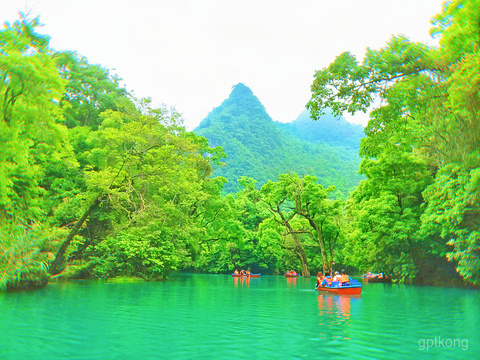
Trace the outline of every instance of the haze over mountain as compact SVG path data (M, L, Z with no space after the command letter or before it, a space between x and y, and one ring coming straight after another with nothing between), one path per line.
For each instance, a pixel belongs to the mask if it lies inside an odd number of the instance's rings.
M360 146L360 140L364 135L364 129L362 125L350 123L342 117L335 117L330 113L324 114L319 121L313 121L308 110L304 110L294 121L287 123L277 122L278 127L301 140L312 142L324 142L332 146L338 146L358 150Z
M362 178L357 172L360 160L358 153L360 139L363 135L363 128L359 125L350 124L343 118L337 119L328 115L316 122L310 120L308 112L302 112L296 120L290 123L279 123L272 120L259 100L246 85L239 83L233 87L230 96L219 106L212 110L194 131L196 134L206 137L211 147L222 146L227 156L224 160L226 165L214 170L214 176L225 176L229 180L225 187L226 192L236 192L239 188L237 181L241 176L248 176L257 180L259 186L270 180L276 180L279 174L289 172L317 176L319 183L325 186L337 185L337 196L346 197Z

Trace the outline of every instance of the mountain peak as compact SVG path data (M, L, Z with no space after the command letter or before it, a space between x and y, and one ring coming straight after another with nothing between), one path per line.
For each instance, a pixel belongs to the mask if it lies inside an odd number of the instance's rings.
M275 127L273 121L267 113L263 105L257 97L255 96L250 88L242 83L232 86L232 90L228 98L223 101L221 105L213 109L206 118L202 120L198 127L194 130L198 130L212 126L213 123L220 122L228 128L239 126L238 122L245 123L245 121L252 122L265 122L270 124L266 126Z
M254 96L252 91L249 87L242 83L235 84L237 85L232 86L232 90L229 97L231 97L229 98L241 96L241 97L248 96Z
M243 176L248 176L254 178L259 186L276 178L280 173L294 172L318 176L323 184L338 183L338 178L347 174L338 188L343 194L347 194L360 180L357 170L359 161L358 151L339 146L333 147L325 141L319 141L318 136L309 141L296 137L296 133L305 137L312 132L316 134L333 133L332 129L312 131L312 126L323 124L319 121L317 125L312 121L304 122L297 126L298 118L294 125L286 124L278 124L272 120L259 100L253 93L251 89L242 83L234 85L228 98L223 101L221 105L213 109L194 131L198 135L206 137L211 147L221 146L227 156L224 161L227 166L214 169L214 176L224 176L229 181L224 188L226 192L237 192L240 188L236 180ZM292 129L282 128L280 126L291 126Z
M255 96L250 88L242 83L239 83L233 86L232 85L232 90L228 98L224 102L221 106L229 106L233 105L242 108L242 111L247 112L247 113L254 109L258 112L262 112L264 116L270 118L267 113L263 105L257 97Z

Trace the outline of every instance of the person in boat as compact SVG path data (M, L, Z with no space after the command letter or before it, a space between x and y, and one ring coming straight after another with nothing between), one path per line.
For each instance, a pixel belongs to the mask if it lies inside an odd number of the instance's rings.
M345 269L342 269L341 282L341 286L350 286L350 283L351 279L349 275L347 275Z
M242 268L240 271L240 275L243 275L241 276L245 275L245 272Z
M246 270L245 274L246 276L250 276L251 274L250 270Z
M317 281L316 284L315 288L318 288L322 283L324 279L324 277L322 273L320 272L318 272L316 280Z
M235 268L234 273L235 275L239 275L239 271L236 269Z
M342 277L338 271L335 271L335 276L334 274L333 281L336 282L341 282L342 278Z
M295 270L291 270L290 273L291 275L296 276L297 274Z
M333 280L329 273L326 273L326 274L321 284L321 286L331 286Z

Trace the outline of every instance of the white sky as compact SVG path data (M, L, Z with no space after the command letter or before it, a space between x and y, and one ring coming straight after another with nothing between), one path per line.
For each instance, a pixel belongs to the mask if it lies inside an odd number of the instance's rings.
M187 129L191 130L229 95L232 86L240 82L250 87L274 120L285 122L293 120L303 111L308 100L314 72L329 65L340 52L349 51L361 59L367 47L375 49L382 48L393 34L404 34L414 41L436 43L429 37L430 19L442 9L443 0L189 0L0 0L0 22L17 20L17 12L28 8L33 16L39 15L44 26L40 31L51 36L51 47L58 50L73 50L89 59L89 63L102 65L122 78L126 87L138 97L151 97L154 103L172 106L183 115ZM361 115L350 120L354 122L364 122L366 117Z

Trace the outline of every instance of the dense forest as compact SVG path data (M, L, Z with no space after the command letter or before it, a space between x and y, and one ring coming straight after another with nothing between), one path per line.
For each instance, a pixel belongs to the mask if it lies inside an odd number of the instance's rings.
M136 99L119 85L121 81L99 65L92 65L77 53L51 50L48 37L37 32L38 20L23 16L0 31L0 289L9 291L43 286L49 281L74 278L97 278L138 277L146 280L167 278L170 273L180 270L227 273L238 267L275 275L293 267L307 277L312 272L344 267L352 272L383 271L399 282L431 284L462 283L480 285L480 212L479 115L480 14L478 1L447 2L442 13L434 17L432 35L439 37L439 47L430 47L396 35L381 50L368 50L361 62L348 52L339 55L331 65L315 73L308 107L312 118L321 122L324 113L340 116L345 112L370 111L370 119L359 147L361 180L347 199L346 194L351 184L330 159L336 155L339 163L348 164L348 152L321 139L303 139L274 124L248 88L240 84L233 88L228 113L225 106L215 109L195 132L186 132L176 111L153 107L149 99ZM240 164L230 162L229 156L240 155ZM278 156L286 157L287 165L279 165ZM226 132L225 144L215 131ZM313 158L299 154L302 146ZM255 133L259 141L248 138L247 133ZM354 146L345 144L341 148L357 151ZM253 106L241 109L243 99ZM241 120L242 126L226 127ZM309 163L316 157L319 168ZM269 163L268 174L260 172ZM257 159L265 151L266 158Z
M237 182L243 175L256 179L258 188L270 180L276 180L280 173L293 173L315 175L321 184L335 184L336 188L335 195L345 200L363 178L357 173L360 160L358 153L360 140L364 135L362 126L348 123L345 119L326 115L318 122L312 122L308 111L304 111L295 121L285 124L274 122L258 99L248 87L241 83L234 86L230 95L220 106L212 110L194 131L197 134L205 137L211 146L221 146L226 155L223 166L214 169L213 175L226 177L227 181L224 188L227 193L239 192L241 185Z

